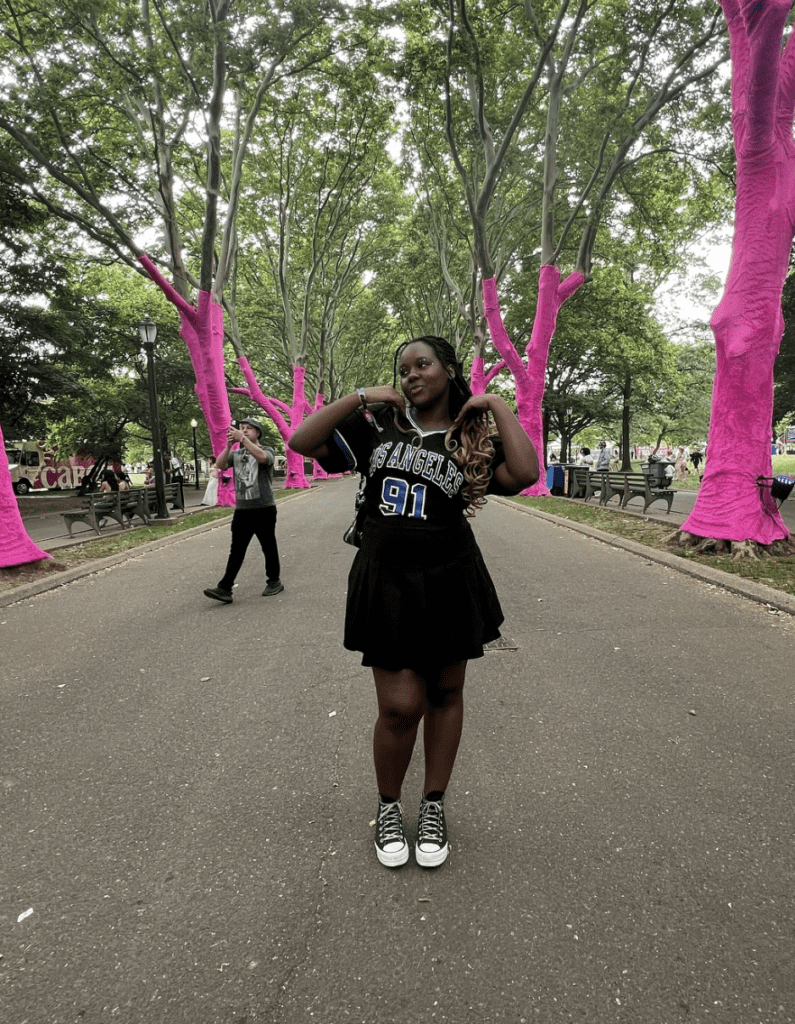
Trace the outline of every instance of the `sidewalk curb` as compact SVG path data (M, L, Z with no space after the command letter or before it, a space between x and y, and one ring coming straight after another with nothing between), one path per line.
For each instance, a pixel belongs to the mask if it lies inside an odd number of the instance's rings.
M97 573L125 561L147 554L175 541L190 537L228 525L234 510L230 508L229 515L211 522L187 529L127 550L119 554L94 561L88 560L85 564L5 592L0 593L0 608L5 608L72 582L83 577ZM287 495L276 500L276 505L309 494L311 489L302 489L295 494Z
M497 502L524 514L530 514L555 525L563 527L609 545L639 556L691 577L714 585L734 594L786 613L795 616L795 598L775 589L711 567L693 563L686 559L660 551L570 520L515 503L509 499L498 496L490 496L489 500Z

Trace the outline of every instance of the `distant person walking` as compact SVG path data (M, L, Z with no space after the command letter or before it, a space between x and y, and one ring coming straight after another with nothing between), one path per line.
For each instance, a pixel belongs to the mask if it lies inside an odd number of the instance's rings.
M694 468L700 479L699 467L703 459L703 455L698 447L697 447L692 450L690 460L694 467Z
M230 426L227 435L227 445L217 458L216 465L219 472L226 470L229 465L233 466L236 502L231 528L231 547L224 575L217 586L203 590L206 596L225 604L233 603L232 588L243 563L251 538L257 537L265 557L266 586L261 596L273 596L285 590L280 578L280 560L275 534L277 511L272 488L273 467L275 459L273 449L261 446L262 427L255 418L241 420L239 427ZM232 444L238 441L242 447L232 452Z
M684 446L679 445L677 451L675 458L673 480L680 482L686 480L688 475L687 460Z
M206 488L201 504L208 507L216 507L218 500L219 474L215 457L209 457L208 480Z
M177 453L172 453L166 452L167 468L170 475L170 483L184 483L184 470L182 462Z

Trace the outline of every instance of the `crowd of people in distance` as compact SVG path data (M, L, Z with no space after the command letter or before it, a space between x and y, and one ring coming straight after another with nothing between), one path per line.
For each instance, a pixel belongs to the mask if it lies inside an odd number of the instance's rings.
M692 463L693 469L700 479L703 475L701 468L706 456L706 447L695 445L691 450L689 446L679 445L674 452L667 453L657 460L666 466L666 474L669 480L682 482L687 479L690 472L687 463ZM602 440L594 454L588 446L578 448L573 463L578 466L585 466L597 472L620 468L620 450ZM560 461L556 452L551 452L548 458L547 466L559 465Z

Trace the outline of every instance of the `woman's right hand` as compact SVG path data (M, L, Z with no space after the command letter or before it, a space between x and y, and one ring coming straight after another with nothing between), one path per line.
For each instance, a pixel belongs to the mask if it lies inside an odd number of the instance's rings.
M406 401L404 395L391 386L372 386L365 389L365 400L368 405L375 404L387 404L396 408L403 414L406 410Z

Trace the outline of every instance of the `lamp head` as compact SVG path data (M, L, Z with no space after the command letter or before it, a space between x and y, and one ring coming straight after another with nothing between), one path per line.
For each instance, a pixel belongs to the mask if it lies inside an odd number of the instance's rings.
M154 345L157 334L157 325L146 316L139 325L138 329L140 338L143 345Z

